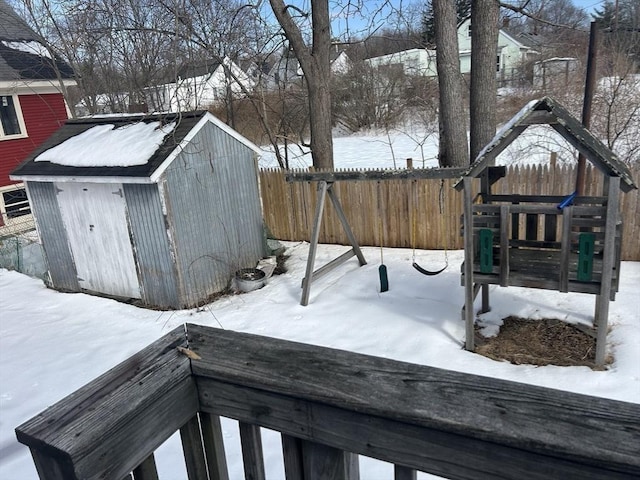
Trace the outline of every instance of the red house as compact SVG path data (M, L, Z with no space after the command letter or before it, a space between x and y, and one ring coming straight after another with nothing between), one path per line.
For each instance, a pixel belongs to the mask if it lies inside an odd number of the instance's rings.
M9 175L29 154L62 125L69 115L62 92L66 86L75 85L71 68L49 52L43 41L4 0L0 0L0 234L5 233L8 228L24 224L25 217L30 211L24 186L20 183L10 180Z

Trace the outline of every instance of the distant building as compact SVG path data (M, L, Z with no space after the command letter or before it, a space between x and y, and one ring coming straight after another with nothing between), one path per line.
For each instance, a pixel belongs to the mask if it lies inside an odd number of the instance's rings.
M539 57L540 53L528 38L510 33L508 29L503 28L499 30L498 41L498 49L496 53L496 72L499 77L508 77L513 75L514 71L518 70L526 63ZM471 31L472 27L470 19L462 23L458 29L458 38L461 72L464 73L470 73L471 69Z
M205 61L183 66L178 72L175 79L164 84L149 87L145 89L145 99L149 111L177 112L208 108L212 105L223 103L230 95L237 98L245 96L245 92L253 90L256 82L252 77L229 58L225 57L222 62L214 61Z
M437 76L436 57L436 50L420 48L414 48L386 55L369 58L365 61L374 68L383 68L395 69L407 75ZM539 52L531 42L522 37L509 33L507 29L499 29L498 46L496 53L496 74L502 78L510 76L525 63L539 57ZM471 21L467 20L458 27L458 37L459 57L461 73L466 74L471 72Z
M416 48L370 58L365 61L372 67L402 73L406 75L437 76L436 63L436 54L435 50Z

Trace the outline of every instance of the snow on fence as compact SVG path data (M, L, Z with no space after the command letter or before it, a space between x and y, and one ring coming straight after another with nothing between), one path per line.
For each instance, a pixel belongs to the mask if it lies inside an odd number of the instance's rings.
M463 240L461 234L462 196L451 187L454 180L421 179L417 180L393 180L378 182L337 182L334 186L353 231L360 245L406 248L433 249L463 249ZM265 220L274 237L281 240L298 241L309 241L313 223L316 198L316 184L306 182L286 183L284 171L277 169L265 169L260 171L261 191ZM522 167L509 167L506 177L494 185L494 194L547 195L566 196L575 190L576 167L538 165ZM638 189L622 196L620 208L624 222L622 242L622 260L640 261L640 197ZM326 208L319 239L320 243L349 244L334 209ZM602 177L589 166L587 170L585 195L599 196L602 191ZM640 164L630 167L633 178L640 179Z
M264 480L266 471L261 439L261 427L281 433L286 480L359 480L358 454L394 464L395 480L414 479L418 470L453 479L628 479L640 477L640 457L636 454L640 438L640 409L638 405L310 345L189 324L176 329L16 429L19 442L29 446L41 480L111 479L158 480L154 451L176 431L180 431L188 479L229 479L220 416L238 420L245 479Z

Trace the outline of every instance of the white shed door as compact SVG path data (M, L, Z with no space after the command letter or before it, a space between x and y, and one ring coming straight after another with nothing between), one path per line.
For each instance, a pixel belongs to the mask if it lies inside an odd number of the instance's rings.
M122 184L67 183L56 183L58 203L72 251L81 288L92 291L121 297L140 298L140 291L126 217L126 206Z

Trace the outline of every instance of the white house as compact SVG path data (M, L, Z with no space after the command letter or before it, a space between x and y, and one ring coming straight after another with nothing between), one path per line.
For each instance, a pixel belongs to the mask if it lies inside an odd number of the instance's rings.
M330 59L331 63L331 73L338 75L345 74L351 69L352 63L347 53L343 50L344 51L336 51L332 52Z
M227 98L229 91L233 97L243 97L246 91L253 91L256 81L229 58L225 57L222 62L211 61L188 65L180 69L175 82L149 87L144 91L149 110L171 112L206 109L210 106L223 102Z
M437 76L436 65L435 50L415 48L372 58L366 60L369 65L374 68L386 68L390 70L396 69L400 70L407 75Z
M273 90L279 88L285 88L297 82L303 78L304 74L298 60L293 51L288 51L283 54L273 65L262 81L262 85L269 90ZM334 48L330 53L331 73L335 75L341 75L345 74L351 69L352 65L351 60L345 51Z
M416 48L376 57L370 58L365 61L374 68L400 66L403 72L408 75L437 76L436 61L436 50ZM498 45L496 56L496 72L500 75L510 74L525 62L535 58L540 54L531 45L527 45L523 39L519 39L505 30L499 30ZM458 27L458 42L461 73L465 74L471 72L471 20L466 20Z
M525 42L523 38L518 38L514 35L509 33L506 29L500 29L498 37L498 49L496 53L496 71L502 75L510 75L514 70L518 69L526 62L533 60L539 56L540 52L536 50ZM471 70L471 28L472 30L471 20L466 20L458 27L458 40L460 61L461 73L469 73Z

